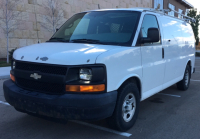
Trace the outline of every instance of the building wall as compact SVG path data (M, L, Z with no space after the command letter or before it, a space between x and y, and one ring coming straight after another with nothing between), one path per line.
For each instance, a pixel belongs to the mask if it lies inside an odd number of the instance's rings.
M183 10L183 14L185 14L187 8L183 5L175 0L169 0L169 4L170 3L175 6L175 10L178 11L179 9ZM168 9L168 0L164 0L164 9ZM178 17L178 15L179 14L175 13L175 16Z
M45 4L46 0L22 0L21 5L16 7L16 11L21 10L22 12L18 20L20 20L22 24L18 25L18 26L16 30L10 34L10 41L9 50L13 49L17 47L18 48L34 44L38 42L37 35L38 32L39 40L40 42L44 42L48 40L52 35L53 33L46 30L40 25L41 22L45 22L43 17L42 19L42 17L46 15L44 7L44 2ZM62 19L62 23L63 23L69 18L76 13L84 11L98 9L98 5L99 3L101 9L110 8L121 8L142 7L147 7L152 8L152 0L58 0L62 3L62 7L64 10L64 18ZM2 30L0 30L0 58L5 58L6 56L6 38ZM20 10L19 8L20 6L24 7ZM36 12L34 12L34 5L35 7L36 11ZM0 8L0 17L2 12ZM37 19L37 28L36 25L36 20ZM35 13L36 13L36 19L35 20Z

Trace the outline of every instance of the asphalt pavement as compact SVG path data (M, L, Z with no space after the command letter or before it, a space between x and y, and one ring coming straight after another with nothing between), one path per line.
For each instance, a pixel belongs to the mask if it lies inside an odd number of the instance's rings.
M140 105L140 111L138 119L136 123L133 128L128 131L124 133L115 131L110 129L104 120L93 122L73 121L69 121L66 123L62 121L53 121L39 118L31 116L30 115L18 112L12 107L6 103L3 94L3 83L6 79L0 80L0 139L67 139L65 138L74 139L111 139L109 138L119 139L127 138L136 139L200 139L200 81L200 60L198 57L196 60L196 73L192 75L190 87L187 91L181 91L177 90L176 85L174 85L167 89L151 97L144 101Z

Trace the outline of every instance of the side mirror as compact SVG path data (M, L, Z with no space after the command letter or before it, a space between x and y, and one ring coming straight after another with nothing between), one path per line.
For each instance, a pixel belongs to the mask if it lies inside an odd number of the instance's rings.
M56 32L59 30L57 27Z
M148 43L159 42L160 38L160 34L158 28L150 28L148 29L147 38L142 38L141 41L143 43Z

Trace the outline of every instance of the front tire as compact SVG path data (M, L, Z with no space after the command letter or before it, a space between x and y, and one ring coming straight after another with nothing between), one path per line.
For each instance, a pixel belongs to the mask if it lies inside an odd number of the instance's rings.
M116 106L113 114L111 117L107 119L107 121L110 127L120 131L126 131L130 129L135 123L138 116L139 110L140 99L139 95L139 91L135 83L129 82L124 85L119 89L117 103L116 101Z
M190 67L191 66L187 65L185 71L184 76L182 81L181 79L181 81L177 83L177 88L180 90L185 91L189 88L190 82L191 74L190 70L191 72Z

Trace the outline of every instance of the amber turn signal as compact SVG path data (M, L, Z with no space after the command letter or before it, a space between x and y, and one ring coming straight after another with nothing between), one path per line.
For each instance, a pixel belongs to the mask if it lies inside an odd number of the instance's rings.
M10 73L10 77L13 82L15 82L15 77L11 74Z
M66 91L69 92L100 92L105 91L105 85L103 84L99 85L66 85Z

